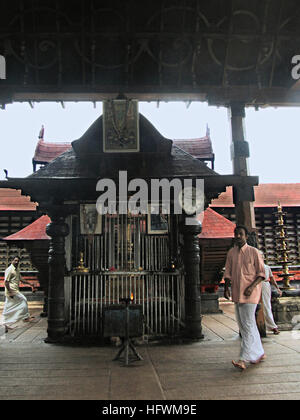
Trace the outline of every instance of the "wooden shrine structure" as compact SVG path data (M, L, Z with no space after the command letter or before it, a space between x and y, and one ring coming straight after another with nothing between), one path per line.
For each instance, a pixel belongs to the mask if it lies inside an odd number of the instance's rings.
M201 338L200 258L198 236L201 231L201 224L188 225L184 223L185 215L170 214L166 226L156 234L152 229L151 220L145 215L136 216L119 214L98 216L97 228L92 235L89 231L82 231L82 206L94 206L99 195L96 189L97 180L107 178L119 183L119 171L127 171L128 181L139 178L150 183L151 179L198 178L204 179L205 206L229 185L238 184L245 181L233 175L221 176L162 136L145 117L139 115L140 152L107 153L103 151L103 116L99 117L81 138L72 142L72 147L45 166L26 178L10 178L2 183L11 187L19 186L23 192L39 203L39 210L48 214L51 220L46 233L51 237L49 254L48 337L49 341L59 340L67 333L75 335L86 335L101 334L101 316L104 305L116 303L125 294L134 293L136 303L143 305L147 334L177 333L183 323L186 336ZM76 270L82 254L86 272ZM257 183L257 177L247 177L247 183Z
M64 290L66 273L78 264L78 249L97 245L88 237L79 242L69 241L78 227L78 213L80 205L96 200L95 182L103 177L114 178L120 169L129 169L129 177L184 177L188 175L193 179L205 179L205 206L229 185L233 186L236 221L248 227L253 242L257 244L253 186L258 184L258 177L250 177L247 163L250 153L244 130L245 106L300 106L299 73L300 36L299 27L299 2L295 0L192 1L182 2L176 0L156 1L140 1L76 0L71 2L46 0L34 2L25 2L21 0L3 0L0 6L1 37L0 42L1 63L0 102L2 108L16 101L28 101L32 107L35 101L60 101L63 107L66 101L101 101L118 99L152 101L205 101L212 105L228 107L232 134L232 157L233 175L219 175L173 145L171 140L165 139L145 120L140 117L140 129L141 149L135 153L102 155L101 117L89 129L81 139L72 143L71 149L29 177L2 181L0 188L17 188L39 203L40 210L48 214L52 220L46 232L51 238L49 256L50 272L48 334L48 341L60 340L66 333L65 297ZM183 274L185 297L183 309L186 335L195 338L201 336L201 312L199 272L199 249L195 239L200 232L196 225L179 231L180 222L173 220L169 231L173 236L168 261L176 246L176 237L182 240ZM77 306L76 319L79 325L88 328L83 320L87 320L88 308ZM120 220L110 220L104 223L110 231ZM65 251L65 245L77 247L73 254Z

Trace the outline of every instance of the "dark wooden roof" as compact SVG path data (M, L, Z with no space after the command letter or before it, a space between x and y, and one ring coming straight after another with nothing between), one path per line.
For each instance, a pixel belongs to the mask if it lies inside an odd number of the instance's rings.
M214 155L211 140L209 136L203 136L205 137L190 139L176 139L173 141L175 145L190 154L194 157L198 159L213 159Z
M171 139L164 138L146 118L140 114L139 126L140 134L140 153L103 153L103 137L102 116L99 117L79 139L72 142L72 148L61 154L44 167L25 178L9 178L5 181L0 182L0 188L21 188L23 194L30 195L32 200L39 202L60 202L68 200L96 200L100 194L96 191L96 184L98 179L107 178L112 179L118 185L120 171L127 171L127 180L141 178L145 180L167 178L181 178L204 179L204 187L207 201L217 197L220 192L225 191L227 185L258 185L258 177L254 177L227 175L219 175L204 163L194 158L188 153L174 145Z
M128 179L143 177L145 179L155 178L196 177L204 177L208 175L217 175L217 173L208 168L205 164L196 159L176 146L173 146L170 156L154 157L150 155L141 156L138 160L136 156L111 156L99 155L98 159L90 157L85 161L77 157L73 149L69 150L50 162L47 166L40 169L27 178L45 178L49 179L54 178L95 178L93 179L103 178L118 179L119 171L128 171Z

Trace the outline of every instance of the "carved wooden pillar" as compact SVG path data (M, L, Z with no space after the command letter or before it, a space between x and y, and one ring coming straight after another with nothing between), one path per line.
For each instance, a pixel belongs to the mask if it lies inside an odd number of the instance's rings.
M245 141L245 130L244 126L245 112L244 103L232 103L230 107L230 115L232 139L231 150L231 155L234 175L245 176L249 175L248 161L249 155L249 146L247 141ZM255 231L256 226L255 225L254 200L254 187L246 184L242 186L233 188L233 200L235 205L236 221L237 224L246 226L250 233Z
M192 338L196 339L203 338L201 320L202 319L201 312L201 300L200 277L200 249L198 236L201 232L201 223L195 220L195 224L187 225L186 224L182 225L182 230L184 242L184 255L185 277L185 334L188 338Z
M48 336L45 341L48 342L55 342L60 341L65 334L65 307L64 286L65 264L65 238L69 232L69 228L65 221L65 216L56 212L51 214L51 223L46 226L46 233L50 236L49 259L48 257L49 267L49 277L48 300Z

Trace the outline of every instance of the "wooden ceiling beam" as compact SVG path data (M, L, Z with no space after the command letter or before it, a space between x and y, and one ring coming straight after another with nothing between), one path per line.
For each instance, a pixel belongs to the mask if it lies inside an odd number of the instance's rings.
M139 86L123 89L124 96L130 99L136 99L140 101L183 101L187 102L192 101L208 102L209 105L220 106L228 106L233 102L243 102L247 106L252 106L257 107L264 106L300 106L300 89L295 85L290 88L282 88L278 87L266 88L260 88L256 86L228 86L224 87L216 86L198 86L197 88L190 86L179 88L176 86L171 86L167 89L159 89L153 86L145 86L142 88ZM28 86L21 90L18 86L12 87L11 94L8 90L0 95L0 102L2 105L14 102L22 102L53 101L61 102L80 101L87 101L96 102L116 98L115 87L99 88L94 87L93 91L85 90L76 86L72 86L67 90L60 90L56 91L52 88L44 87L43 91L37 91L35 87Z

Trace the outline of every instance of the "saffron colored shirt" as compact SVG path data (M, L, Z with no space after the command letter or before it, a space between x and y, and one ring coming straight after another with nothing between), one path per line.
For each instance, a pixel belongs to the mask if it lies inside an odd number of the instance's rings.
M236 303L252 303L256 304L259 303L261 295L261 283L256 286L250 296L245 296L244 293L245 289L259 276L265 279L265 269L263 259L259 251L255 248L246 244L241 248L235 246L228 251L225 268L224 278L227 278L231 280L231 289L232 301Z

